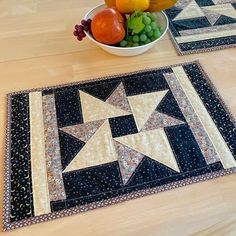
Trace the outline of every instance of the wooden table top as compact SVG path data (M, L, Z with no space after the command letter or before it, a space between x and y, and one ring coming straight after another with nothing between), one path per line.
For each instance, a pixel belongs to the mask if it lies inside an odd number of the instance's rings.
M78 43L72 35L74 25L81 20L87 11L94 6L100 4L102 0L12 0L0 0L0 79L1 83L0 90L0 143L1 156L0 161L0 199L2 203L3 183L3 165L5 150L6 94L13 91L48 86L94 78L106 75L128 72L148 68L159 67L199 59L205 69L235 116L236 116L236 48L201 54L195 54L187 56L178 56L167 34L152 50L140 56L127 58L119 57L108 54L97 47L88 40ZM89 235L104 236L130 236L134 235L149 236L182 235L236 235L236 190L235 186L236 174L204 182L127 202L77 215L23 228L6 233L0 232L0 235L34 235L56 235L85 236ZM2 204L0 209L2 213Z

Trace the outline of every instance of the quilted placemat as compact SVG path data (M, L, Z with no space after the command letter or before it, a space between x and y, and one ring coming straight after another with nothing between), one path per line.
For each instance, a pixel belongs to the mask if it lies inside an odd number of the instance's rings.
M170 22L170 34L179 54L186 54L202 52L234 47L236 46L236 0L179 0L174 7L166 11Z
M236 172L236 134L235 121L198 62L193 62L157 69L153 69L53 87L13 93L8 96L7 152L5 166L4 228L8 230L36 223L54 219L132 199Z

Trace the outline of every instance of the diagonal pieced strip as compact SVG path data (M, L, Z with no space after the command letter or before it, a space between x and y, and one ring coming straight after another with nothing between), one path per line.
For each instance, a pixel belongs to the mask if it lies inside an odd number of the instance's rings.
M74 125L73 126L69 126L61 128L61 130L86 143L95 133L104 122L106 120L97 120L99 121L94 121L86 123Z
M99 99L93 96L82 91L79 91L81 102L84 123L105 119L113 117L123 116L125 115L129 115L130 113L123 110Z
M107 98L106 102L114 106L116 106L123 110L127 111L127 112L131 113L131 109L126 95L125 89L123 83L120 83L112 94Z
M62 171L61 156L59 138L58 128L57 124L57 120L54 94L50 95L44 95L42 99L43 105L44 124L45 142L45 153L47 169L48 183L50 201L56 201L66 199L66 195L63 182Z
M175 7L183 9L188 5L189 5L189 3L193 0L178 0L175 5Z
M155 110L152 114L148 120L145 124L141 131L146 131L155 129L162 128L170 126L180 125L186 123L177 119L167 115L159 112Z
M214 25L220 17L221 15L221 14L209 11L209 10L202 8L202 10L206 16L211 25Z
M176 160L169 142L165 132L164 129L154 129L156 130L151 130L134 134L118 137L113 140L115 140L132 149L146 156L163 164L176 171L176 172L180 172L177 161Z
M198 5L195 0L192 0L192 1L187 4L189 5L186 5L182 11L173 19L173 21L177 20L181 20L190 19L198 17L203 17L205 16L201 9Z
M52 212L51 211L50 206L50 199L49 194L47 173L45 151L45 145L44 128L43 117L42 96L42 92L33 92L29 94L30 116L30 134L31 156L31 161L32 181L33 197L34 211L34 215L36 216Z
M107 119L100 127L97 131L88 141L82 148L62 173L77 170L94 166L99 165L105 164L110 162L117 161L117 157L114 146L111 132L108 119Z
M133 175L135 171L144 157L144 155L114 140L114 144L118 158L118 161L122 178L124 185L127 184L127 183Z
M132 96L129 96L128 98L131 108L132 112L134 116L138 131L140 131L150 116L154 111L155 109L162 100L166 94L167 94L168 90L161 90L163 91L159 91L150 93L141 94Z

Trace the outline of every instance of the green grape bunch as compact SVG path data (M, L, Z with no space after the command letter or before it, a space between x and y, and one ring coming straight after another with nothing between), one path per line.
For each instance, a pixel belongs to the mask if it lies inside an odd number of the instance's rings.
M128 18L126 22L126 38L120 42L120 46L123 47L133 47L145 45L155 40L160 37L163 31L163 27L158 27L157 22L156 15L152 13L148 12L135 11L132 15L131 14Z

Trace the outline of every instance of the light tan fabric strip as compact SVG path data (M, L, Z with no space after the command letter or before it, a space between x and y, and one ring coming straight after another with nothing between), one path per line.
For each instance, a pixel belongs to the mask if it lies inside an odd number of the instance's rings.
M226 143L220 133L214 122L209 114L206 109L203 103L195 90L188 77L183 68L183 67L179 66L178 67L174 67L172 68L174 73L176 77L180 83L185 93L192 105L197 115L209 136L221 161L223 166L225 169L229 168L236 167L236 162Z
M228 30L212 32L200 34L188 35L186 36L176 37L176 41L179 43L184 43L198 41L210 39L225 37L231 36L235 36L236 34L236 29L232 29L234 30Z
M29 94L30 114L30 133L31 141L30 139L31 147L31 163L32 177L33 199L34 211L35 217L42 214L51 213L48 185L46 165L45 152L44 130L43 117L42 100L42 96L41 92L33 92Z

